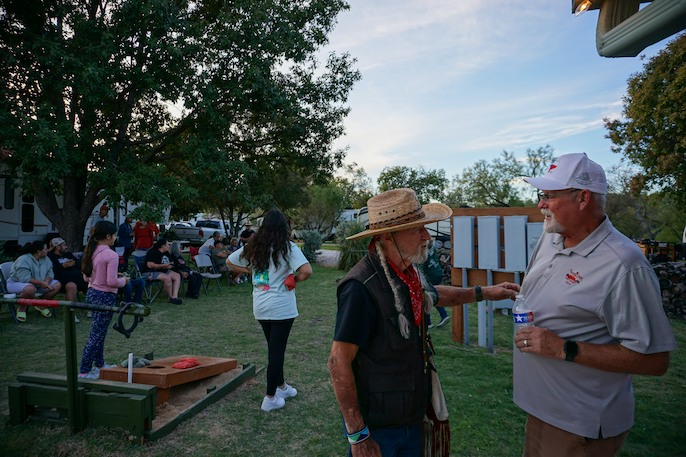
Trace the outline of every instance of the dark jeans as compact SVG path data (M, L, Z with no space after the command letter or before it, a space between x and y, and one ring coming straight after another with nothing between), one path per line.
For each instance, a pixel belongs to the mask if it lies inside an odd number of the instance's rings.
M143 293L145 285L145 280L141 278L130 278L129 282L123 287L124 301L126 302L141 303ZM133 294L133 300L131 299Z
M260 320L258 321L262 327L268 346L267 386L267 395L271 396L275 395L277 387L285 383L283 368L284 366L285 352L289 335L295 318L284 320Z
M104 343L113 314L112 312L106 311L93 311L93 318L89 337L83 351L79 372L84 374L89 372L92 368L94 363L97 368L101 368L104 364ZM112 306L116 305L116 294L89 288L87 292L86 302L90 304Z
M370 433L371 437L379 446L383 457L421 457L423 444L422 429L421 424L417 423L409 426L401 427L374 429L370 428ZM352 444L347 455L352 456Z

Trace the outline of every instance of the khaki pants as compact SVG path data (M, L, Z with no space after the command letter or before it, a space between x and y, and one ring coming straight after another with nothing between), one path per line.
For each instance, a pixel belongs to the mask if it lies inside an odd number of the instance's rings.
M526 423L526 437L523 457L611 457L617 454L628 434L628 431L614 437L598 439L587 438L573 434L550 425L529 414Z

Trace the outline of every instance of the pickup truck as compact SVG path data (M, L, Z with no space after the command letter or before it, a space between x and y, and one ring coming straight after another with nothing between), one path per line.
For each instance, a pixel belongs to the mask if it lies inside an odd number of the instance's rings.
M211 236L215 231L219 231L222 235L222 237L229 237L227 232L222 228L222 224L217 220L200 220L196 222L196 227L202 227L205 232L206 239Z
M188 223L174 223L166 230L174 232L174 238L178 240L188 240L190 244L199 245L203 243L208 238L211 233L212 232L201 227L195 227Z

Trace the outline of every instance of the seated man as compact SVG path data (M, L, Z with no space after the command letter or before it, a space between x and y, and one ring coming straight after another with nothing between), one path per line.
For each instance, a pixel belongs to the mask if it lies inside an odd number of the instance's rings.
M215 242L213 249L211 251L211 258L216 271L221 272L226 272L230 270L226 264L226 260L229 254L228 249L225 248L226 240L224 239Z
M55 277L64 287L65 296L67 301L76 301L78 291L87 292L88 286L83 277L78 261L68 250L66 242L61 238L58 237L51 240L51 247L47 255L51 261Z
M245 282L249 279L245 273L237 271L231 271L232 276L231 279L237 284ZM239 249L239 245L238 238L232 237L226 250L227 250L229 255Z
M199 299L199 292L202 285L202 276L188 266L182 256L179 242L176 241L172 243L171 242L169 254L174 265L173 270L181 275L181 277L188 280L188 285L186 295L186 297L193 299Z
M212 256L212 250L214 247L216 242L221 240L221 235L219 231L214 231L212 236L207 239L199 249L198 253L207 255Z
M7 278L7 288L9 293L17 294L17 298L24 298L33 299L37 293L42 294L41 299L51 299L61 290L61 283L55 280L51 261L47 257L47 245L42 241L35 241L25 245L22 250L22 254L14 262L11 268L9 278ZM26 319L26 305L17 307L16 320L23 323ZM52 311L48 308L35 307L45 317L52 317Z
M163 282L163 288L168 297L169 302L175 304L182 304L182 300L178 299L178 295L181 279L179 273L173 271L174 265L169 255L169 246L166 239L160 238L146 254L145 262L141 271L144 276Z
M125 285L125 286L119 289L123 294L124 302L142 303L142 296L144 291L145 285L145 280L142 278L129 278L129 281ZM124 272L120 272L117 276L124 276L128 277L128 273Z

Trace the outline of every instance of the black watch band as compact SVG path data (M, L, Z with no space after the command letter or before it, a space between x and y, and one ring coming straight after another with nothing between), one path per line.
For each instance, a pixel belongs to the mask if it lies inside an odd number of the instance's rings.
M475 291L475 302L478 302L483 301L483 296L481 287L477 285L474 289Z
M565 353L565 360L569 362L573 362L578 353L578 344L572 340L568 340L564 342L563 349Z

